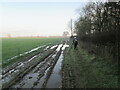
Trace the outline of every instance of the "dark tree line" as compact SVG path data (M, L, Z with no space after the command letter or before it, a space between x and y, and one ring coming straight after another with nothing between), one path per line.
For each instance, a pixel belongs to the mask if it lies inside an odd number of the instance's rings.
M102 45L110 47L109 49L113 48L113 49L117 51L120 40L120 32L119 28L120 24L120 2L104 2L106 3L100 2L91 2L89 3L83 8L81 13L80 16L75 23L75 29L77 32L77 34L80 40L81 41L89 44L90 43L91 43L98 46L104 46ZM112 54L115 53L117 52L112 52Z

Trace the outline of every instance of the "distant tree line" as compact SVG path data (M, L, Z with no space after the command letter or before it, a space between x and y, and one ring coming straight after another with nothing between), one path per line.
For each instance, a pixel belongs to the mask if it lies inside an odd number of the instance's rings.
M97 50L100 46L101 48L107 50L105 49L106 47L110 54L116 57L118 56L118 52L119 46L118 48L120 41L120 32L119 28L120 24L120 2L104 2L106 3L100 2L90 2L82 9L83 10L78 12L80 12L80 16L79 17L75 22L75 29L79 38L79 40L86 43L87 44L91 43L95 45L95 46L93 47L98 47ZM94 50L94 53L96 49L94 48L93 52Z

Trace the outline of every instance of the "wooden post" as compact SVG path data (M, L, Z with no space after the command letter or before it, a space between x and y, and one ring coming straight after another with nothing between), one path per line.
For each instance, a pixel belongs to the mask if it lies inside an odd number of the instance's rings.
M20 49L18 47L18 56L20 56Z
M72 18L71 21L71 36L73 36L72 33Z

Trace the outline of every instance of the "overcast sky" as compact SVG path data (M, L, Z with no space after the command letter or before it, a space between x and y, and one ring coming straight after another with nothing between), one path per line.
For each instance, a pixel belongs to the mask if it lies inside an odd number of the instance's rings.
M14 0L3 0L3 1L0 5L1 9L0 10L1 20L2 18L1 27L0 25L2 32L2 36L7 36L7 34L12 34L10 35L14 37L17 36L37 36L35 35L43 36L47 36L54 35L54 36L58 35L62 35L64 31L67 31L68 29L67 25L71 18L74 20L78 15L76 9L81 8L87 3L84 0L80 2L77 2L77 0L74 1L76 2L72 2L71 0L64 2L48 2L45 0L46 2L39 2L42 0L37 1L39 0L17 0L17 2Z

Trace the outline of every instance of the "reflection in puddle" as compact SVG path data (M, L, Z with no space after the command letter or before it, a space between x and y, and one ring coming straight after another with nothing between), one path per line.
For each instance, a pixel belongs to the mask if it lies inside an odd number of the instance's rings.
M62 77L60 71L61 73L62 65L63 57L63 53L66 47L69 47L69 45L65 44L66 45L60 44L59 46L57 45L53 46L54 48L57 47L56 52L57 53L55 53L50 56L51 58L52 59L48 59L47 61L45 60L38 64L32 71L27 74L22 78L21 79L21 80L11 87L16 88L30 88L32 87L37 88L41 88L44 83L45 82L47 77L47 73L48 73L51 66L50 65L52 64L50 64L53 59L52 58L55 58L57 54L60 50L62 47L62 51L56 64L54 67L52 72L50 76L46 85L46 88L60 88L61 86L61 81ZM18 66L13 69L9 71L10 72L6 74L8 74L6 78L6 75L4 79L3 80L2 78L3 82L7 82L13 79L14 78L14 74L17 75L22 68L29 64L28 62L32 62L30 61L35 59L34 58L35 58L38 56L34 56L34 57L30 59L29 60L24 62L18 63ZM42 74L44 73L45 74L41 77L38 75ZM37 82L35 85L36 80Z
M51 49L52 49L58 46L59 45L55 45L50 48Z
M66 44L62 47L62 50L61 55L60 55L58 60L55 66L49 79L47 83L46 88L61 88L62 82L62 78L61 74L62 66L63 56L63 52L67 46L68 47L70 46ZM61 47L61 46L62 45L58 46ZM58 50L60 49L59 47Z
M63 53L62 55L63 51L62 52L56 64L50 77L47 83L46 88L60 88L61 86L61 80L62 76L61 78L61 72L60 74L61 70L62 67L61 67L63 59Z
M60 49L63 45L64 44L60 44L56 50L56 51L60 51Z
M50 47L51 46L47 46L44 50L48 50Z
M65 44L62 48L62 50L65 50L66 47L69 47L69 45Z

